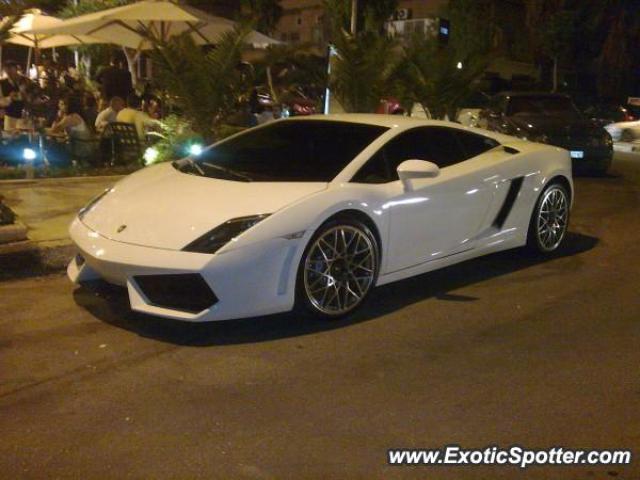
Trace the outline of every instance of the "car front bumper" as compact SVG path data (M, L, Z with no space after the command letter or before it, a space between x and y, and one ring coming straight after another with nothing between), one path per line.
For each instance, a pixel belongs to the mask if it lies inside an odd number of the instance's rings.
M76 217L70 228L70 234L80 253L70 263L67 269L68 276L75 283L99 279L127 288L132 310L172 319L195 322L223 320L271 314L290 310L293 306L297 266L301 255L299 240L278 238L211 255L153 248L119 242L109 239L90 229ZM180 286L175 293L179 296L189 293L199 296L191 304L197 308L187 307L190 301L177 299L175 295L168 295L172 300L162 301L158 289L149 290L159 279L163 289L172 285ZM207 295L207 286L213 295L203 303L203 295Z
M606 145L598 145L598 146L578 144L571 144L556 142L554 145L565 149L571 152L582 152L583 158L576 158L572 157L572 168L575 173L602 172L607 171L612 162L613 154L613 147Z

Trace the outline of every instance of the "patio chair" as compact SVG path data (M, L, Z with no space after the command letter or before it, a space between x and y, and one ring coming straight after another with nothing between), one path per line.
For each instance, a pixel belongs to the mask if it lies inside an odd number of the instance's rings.
M110 139L111 147L111 164L115 165L117 164L122 165L140 162L142 157L142 146L135 127L133 124L120 122L112 122L106 128L104 134L105 137Z
M100 153L99 155L100 138L95 135L85 139L77 138L71 138L68 144L69 152L71 159L81 164L87 164L95 166L100 164Z

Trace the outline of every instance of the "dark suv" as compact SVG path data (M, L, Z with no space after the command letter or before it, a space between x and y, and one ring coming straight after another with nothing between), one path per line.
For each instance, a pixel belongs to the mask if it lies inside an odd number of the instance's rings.
M593 121L583 116L575 106L569 96L563 94L543 93L505 92L493 97L488 107L481 112L479 124L487 129L515 136L532 141L553 145L569 150L575 172L604 174L611 165L613 153L613 142L606 130Z

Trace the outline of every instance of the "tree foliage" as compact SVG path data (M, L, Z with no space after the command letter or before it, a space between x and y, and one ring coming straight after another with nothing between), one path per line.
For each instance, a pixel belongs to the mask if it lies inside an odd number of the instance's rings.
M273 32L278 22L282 15L283 10L280 4L280 0L242 0L243 9L247 12L248 19L255 27L259 31L269 34Z
M640 82L637 77L640 70L640 52L638 48L640 41L640 10L637 4L634 9L624 2L616 2L614 8L615 14L610 17L610 24L600 52L595 61L598 73L598 89L601 96L610 99L620 101L626 101L625 97L631 92L640 93Z
M497 32L497 27L495 21L495 0L450 0L443 12L452 25L449 44L458 54L465 57L476 54L485 54L492 49Z
M302 45L298 46L285 44L269 46L260 58L254 62L255 74L255 80L258 85L266 85L269 89L274 102L282 102L289 92L300 90L316 98L320 98L326 87L328 82L326 57L315 54L312 49Z
M157 45L152 54L157 72L158 81L174 99L179 110L192 121L193 129L205 139L210 140L215 136L215 131L238 106L240 98L248 94L252 83L247 71L240 68L245 38L249 31L247 27L241 26L236 29L223 35L215 48L206 53L198 47L189 35L176 36L169 42Z
M334 44L337 54L332 65L330 84L343 108L348 112L374 112L382 97L389 93L389 87L396 67L397 57L394 53L395 42L391 39L373 32L367 31L352 35L341 29L334 34Z
M398 59L394 51L397 46L396 42L385 34L381 34L384 22L389 16L383 17L381 13L385 3L388 7L396 2L368 2L363 5L364 18L363 27L353 34L348 31L350 20L350 3L339 0L325 0L325 10L329 16L333 44L336 54L332 61L332 70L330 80L330 85L342 107L348 112L374 112L381 98L388 94Z
M415 34L403 48L403 58L396 70L395 92L402 102L409 107L414 103L418 103L435 118L443 118L447 113L451 119L460 104L464 100L470 95L474 88L474 83L484 72L488 63L488 56L472 52L465 55L455 53L452 47L444 47L440 45L436 38Z

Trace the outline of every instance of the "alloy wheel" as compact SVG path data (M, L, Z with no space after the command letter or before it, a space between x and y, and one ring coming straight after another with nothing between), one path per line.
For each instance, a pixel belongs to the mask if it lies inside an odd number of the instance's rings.
M569 211L567 196L564 190L558 186L552 186L545 192L540 204L536 227L537 238L541 249L547 252L551 252L559 246L563 239L567 229Z
M305 259L303 275L305 293L310 303L321 313L330 316L340 316L354 309L364 299L374 282L377 266L377 255L374 243L368 234L355 226L347 225L338 225L323 232L312 244Z

